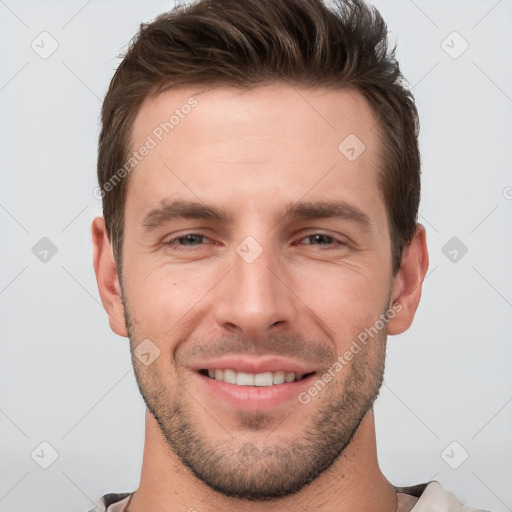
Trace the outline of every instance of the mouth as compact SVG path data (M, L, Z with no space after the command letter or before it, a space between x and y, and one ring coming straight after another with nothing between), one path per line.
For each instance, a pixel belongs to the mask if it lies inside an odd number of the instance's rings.
M233 412L239 411L252 412L277 412L280 407L299 406L298 395L314 382L318 373L317 369L313 369L310 365L287 359L270 357L264 358L253 358L246 356L229 356L213 360L205 361L191 368L193 377L198 385L197 389L200 394L205 394L205 403L213 405L217 403L221 410Z
M284 370L261 372L263 373L251 373L239 371L232 369L202 369L198 372L204 376L217 381L238 386L248 386L263 387L278 386L287 383L299 382L316 372L303 373L284 371Z

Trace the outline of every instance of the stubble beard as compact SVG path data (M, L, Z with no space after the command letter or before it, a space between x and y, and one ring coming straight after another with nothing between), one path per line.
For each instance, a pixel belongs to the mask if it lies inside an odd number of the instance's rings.
M297 493L319 476L341 457L353 438L362 420L377 398L383 381L387 333L385 328L363 348L339 374L345 378L333 379L309 404L303 405L297 400L297 408L308 407L310 412L301 432L294 438L283 439L279 434L279 427L267 430L265 425L275 423L267 413L246 413L237 415L239 426L245 428L244 434L226 433L224 442L212 438L201 422L196 420L193 409L199 405L190 395L183 384L172 375L160 375L157 364L145 367L134 357L134 349L143 338L135 334L125 300L125 313L136 379L140 391L148 409L155 419L170 449L193 474L211 488L225 496L254 501L272 500ZM164 382L171 382L175 389L172 393Z

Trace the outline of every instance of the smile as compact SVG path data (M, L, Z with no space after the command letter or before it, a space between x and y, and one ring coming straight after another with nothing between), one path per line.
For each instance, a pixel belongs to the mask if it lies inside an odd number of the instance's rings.
M262 387L278 385L299 381L306 377L308 374L292 372L278 371L270 371L259 373L250 373L239 371L232 369L204 369L199 372L205 375L207 375L212 379L226 383L241 386L253 386Z

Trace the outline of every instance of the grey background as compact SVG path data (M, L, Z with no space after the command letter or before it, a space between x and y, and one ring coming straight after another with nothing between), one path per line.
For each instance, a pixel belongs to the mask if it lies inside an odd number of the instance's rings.
M142 22L173 6L165 1L82 1L52 2L0 0L0 29L3 57L0 69L1 147L0 223L1 227L0 317L1 333L0 386L0 511L80 511L93 506L102 493L136 489L142 456L144 407L132 374L127 340L111 333L97 291L91 260L90 223L100 212L100 202L93 196L99 108L119 55ZM375 2L388 22L404 72L414 90L420 112L423 165L423 194L420 220L427 228L431 263L416 321L406 334L390 338L385 382L376 406L379 459L384 472L394 485L409 485L436 479L465 503L497 511L512 510L512 343L512 176L510 152L512 141L512 0L474 1L380 0ZM49 52L54 38L59 48L44 59L30 46ZM58 457L46 470L39 466L51 463L54 449ZM51 239L56 254L41 237Z

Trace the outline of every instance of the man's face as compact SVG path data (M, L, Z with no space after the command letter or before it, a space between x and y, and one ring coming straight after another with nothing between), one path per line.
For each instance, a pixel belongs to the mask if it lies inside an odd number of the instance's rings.
M224 87L200 94L192 90L170 90L144 103L134 124L131 148L138 149L152 137L156 144L132 172L127 195L123 255L123 296L132 352L143 342L145 357L133 357L137 380L144 399L172 450L200 479L223 494L249 499L266 499L296 492L330 466L342 453L378 393L384 369L386 330L379 321L388 309L392 286L390 241L386 210L377 176L381 152L375 118L359 93L273 85L244 91ZM184 109L169 134L154 131L193 96L197 105ZM378 324L378 332L361 344L357 336ZM349 360L338 361L356 342L360 350Z

